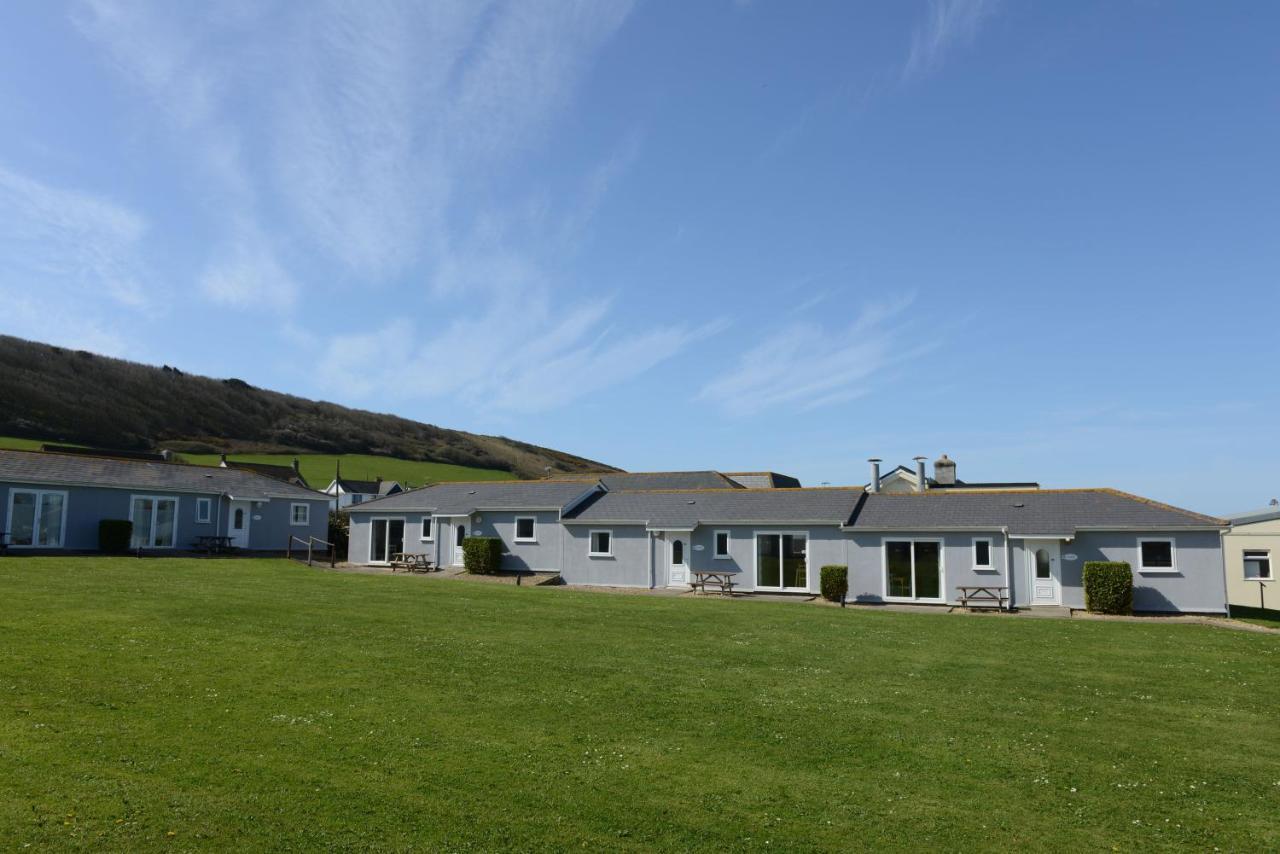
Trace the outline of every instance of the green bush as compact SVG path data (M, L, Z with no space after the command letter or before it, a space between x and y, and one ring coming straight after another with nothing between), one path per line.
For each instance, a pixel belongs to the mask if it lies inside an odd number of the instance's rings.
M123 553L129 550L132 537L132 522L128 520L104 519L99 521L98 530L98 543L100 551L107 553Z
M820 584L821 596L830 601L843 602L848 591L848 567L841 565L828 565L822 567L820 573Z
M1106 614L1131 614L1133 607L1133 578L1130 565L1126 562L1113 562L1089 561L1084 564L1083 579L1086 609L1091 612Z
M497 572L500 566L503 549L503 544L500 538L492 537L466 537L463 542L464 567L469 574L492 574Z
M336 560L348 560L349 530L349 516L346 512L331 510L329 513L327 538L333 545L335 552Z

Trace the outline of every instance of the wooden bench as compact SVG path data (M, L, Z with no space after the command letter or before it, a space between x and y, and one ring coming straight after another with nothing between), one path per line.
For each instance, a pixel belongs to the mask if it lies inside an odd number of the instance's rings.
M434 567L427 555L411 553L396 553L391 558L390 565L392 572L402 569L408 572L430 572Z
M691 574L693 579L690 583L694 592L706 593L708 584L719 588L719 592L723 595L732 596L735 576L739 574L739 570L693 570Z
M999 610L1007 610L1009 599L1007 586L957 586L960 606L968 609L981 608L995 608Z

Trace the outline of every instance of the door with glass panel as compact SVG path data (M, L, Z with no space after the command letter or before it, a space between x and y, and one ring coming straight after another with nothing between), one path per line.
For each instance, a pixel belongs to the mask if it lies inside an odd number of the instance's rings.
M884 554L886 578L886 599L943 602L942 578L941 543L937 541L913 540L889 540L884 543Z
M63 534L65 522L66 493L40 490L13 489L10 493L8 513L8 545L17 548L61 548L63 544Z
M250 544L250 532L252 521L252 504L248 501L232 501L229 505L228 534L231 545L237 548L248 549Z
M1028 573L1031 579L1032 604L1045 605L1060 605L1059 553L1060 549L1058 541L1042 540L1026 540L1024 544Z
M404 519L396 519L378 518L371 521L370 563L388 563L394 555L404 552Z
M807 557L807 533L756 533L756 589L789 592L807 592L809 587Z
M130 519L133 525L131 545L133 549L174 548L176 544L178 499L170 497L132 496Z

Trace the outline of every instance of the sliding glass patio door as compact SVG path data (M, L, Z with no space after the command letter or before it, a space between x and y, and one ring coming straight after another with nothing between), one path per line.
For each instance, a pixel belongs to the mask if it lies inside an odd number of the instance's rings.
M370 563L388 563L393 555L404 551L404 519L396 519L378 518L371 521Z
M756 589L789 592L808 591L807 543L807 533L756 533Z
M942 597L942 578L941 545L940 541L905 540L884 542L884 555L886 578L886 598L904 600L940 601Z
M177 522L177 499L169 497L132 496L130 517L133 526L131 547L135 549L164 548L172 548L176 545Z

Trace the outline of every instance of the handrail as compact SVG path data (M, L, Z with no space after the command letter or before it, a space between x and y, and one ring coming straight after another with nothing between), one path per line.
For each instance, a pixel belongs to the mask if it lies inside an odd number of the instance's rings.
M308 566L313 566L313 552L315 544L325 545L331 569L336 565L336 549L333 543L311 535L305 540L295 535L290 535L286 549L286 559L293 559L293 541L306 545L307 554L306 561Z

